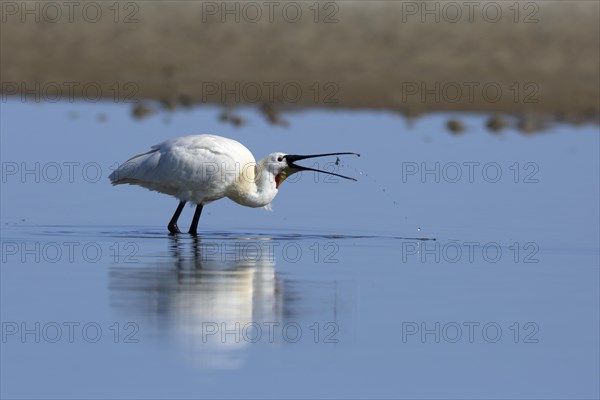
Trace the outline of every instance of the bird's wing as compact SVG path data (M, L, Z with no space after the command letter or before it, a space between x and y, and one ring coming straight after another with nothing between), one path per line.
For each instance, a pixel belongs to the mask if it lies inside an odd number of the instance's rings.
M154 146L150 152L141 154L132 158L116 171L119 181L112 180L114 184L123 183L134 183L155 190L175 195L180 192L187 191L195 192L194 197L202 198L207 196L222 197L226 189L249 164L254 164L255 160L249 150L237 141L213 135L195 135L171 139Z

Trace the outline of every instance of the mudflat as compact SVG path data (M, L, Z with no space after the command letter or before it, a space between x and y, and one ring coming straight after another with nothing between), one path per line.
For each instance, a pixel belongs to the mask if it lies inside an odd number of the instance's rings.
M486 2L386 1L292 2L81 2L69 7L59 2L4 2L1 41L2 94L51 96L57 91L61 98L97 97L117 101L159 100L169 108L181 104L271 104L281 107L373 108L393 110L411 115L423 112L448 110L561 115L575 119L598 117L600 92L600 54L599 3L594 1Z

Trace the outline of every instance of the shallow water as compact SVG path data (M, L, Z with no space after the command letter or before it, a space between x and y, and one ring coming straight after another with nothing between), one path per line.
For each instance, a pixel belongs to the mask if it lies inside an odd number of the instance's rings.
M121 109L106 105L109 123L97 124L86 105L57 105L53 108L3 103L2 126L2 250L1 287L2 350L1 397L107 398L328 397L597 398L599 353L598 144L597 127L560 127L546 134L528 138L510 131L498 136L476 129L458 138L434 130L443 119L432 115L409 130L398 117L377 113L349 114L312 112L291 116L291 129L273 132L257 122L245 131L213 124L215 110L200 110L177 116L170 125L130 121ZM188 133L202 118L210 128L249 144L259 154L279 149L362 151L360 160L344 160L343 171L359 177L359 183L314 181L312 176L284 184L271 213L247 209L225 201L206 207L199 238L167 234L165 226L177 201L133 187L111 187L105 178L112 164L167 137ZM482 177L450 183L443 174L438 183L429 176L405 175L413 164L474 162L499 164L504 178L492 184ZM8 161L35 169L35 163L97 162L104 179L80 175L51 182L42 174L7 174ZM64 115L74 107L82 117L68 122ZM50 124L52 131L42 135L40 120ZM381 136L359 135L371 127ZM180 224L183 229L191 213L186 209ZM475 115L466 118L475 127L481 122ZM524 175L538 181L524 183ZM322 138L319 129L332 133Z

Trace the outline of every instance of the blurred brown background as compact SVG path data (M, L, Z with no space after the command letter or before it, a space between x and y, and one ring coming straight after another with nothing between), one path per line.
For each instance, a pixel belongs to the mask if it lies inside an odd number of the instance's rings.
M393 110L411 115L427 111L452 110L558 115L568 119L597 118L599 108L600 60L599 1L478 2L394 1L282 2L212 2L186 1L78 2L70 9L61 2L2 2L1 75L3 94L12 95L39 90L52 92L57 84L65 94L70 84L75 97L94 94L98 86L104 99L159 99L168 108L195 103L266 104L320 107L373 108ZM88 93L83 93L84 85L94 82Z

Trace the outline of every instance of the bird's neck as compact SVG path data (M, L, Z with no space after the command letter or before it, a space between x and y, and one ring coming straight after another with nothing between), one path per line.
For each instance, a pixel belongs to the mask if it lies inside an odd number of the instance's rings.
M263 207L269 205L277 194L278 192L276 187L275 178L271 172L264 168L258 163L254 169L254 176L252 177L246 176L242 177L235 190L229 197L234 201L242 205L250 207Z

